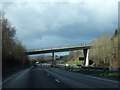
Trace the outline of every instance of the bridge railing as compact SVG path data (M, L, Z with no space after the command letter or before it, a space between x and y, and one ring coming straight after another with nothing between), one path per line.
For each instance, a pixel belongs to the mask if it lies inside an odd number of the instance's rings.
M40 48L40 50L49 49L59 48L63 47L64 48L71 47L82 46L80 47L84 46L88 46L90 44L81 43L83 44L75 45L70 45L58 46L54 46L48 47ZM30 49L30 51L31 51L31 50Z

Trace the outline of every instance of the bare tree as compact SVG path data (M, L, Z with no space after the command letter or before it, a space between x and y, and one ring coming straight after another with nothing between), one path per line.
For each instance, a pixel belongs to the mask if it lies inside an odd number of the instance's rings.
M9 21L3 16L2 21L1 19L2 23L2 57L3 71L4 71L11 68L23 65L29 64L29 62L28 58L25 53L26 49L24 48L20 42L21 41L16 40L15 35L16 30L15 27L12 27Z
M90 50L90 59L92 59L96 64L96 66L109 67L110 63L111 49L112 51L111 42L111 36L107 35L105 35L101 37L92 42L91 43L92 47L93 45L93 49Z

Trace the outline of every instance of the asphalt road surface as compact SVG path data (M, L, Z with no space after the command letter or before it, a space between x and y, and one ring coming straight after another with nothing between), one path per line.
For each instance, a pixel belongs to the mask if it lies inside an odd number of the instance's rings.
M5 88L117 88L119 87L119 83L120 82L116 81L105 79L95 77L81 74L76 73L67 71L54 68L40 67L36 68L33 68L35 69L30 68L23 70L17 73L16 74L9 77L5 80L3 82L2 87Z

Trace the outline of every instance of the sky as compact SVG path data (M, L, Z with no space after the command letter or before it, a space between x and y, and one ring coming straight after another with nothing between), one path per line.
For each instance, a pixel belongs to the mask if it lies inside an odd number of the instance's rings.
M118 7L118 28L120 28L120 2L119 0Z
M120 0L58 0L60 1L52 0L6 0L2 1L2 9L5 13L5 17L10 21L12 26L13 26L17 29L16 34L16 36L26 48L28 50L37 50L45 48L51 48L68 46L79 45L84 44L84 43L88 44L93 40L105 34L110 34L114 33L114 31L118 26L118 1Z

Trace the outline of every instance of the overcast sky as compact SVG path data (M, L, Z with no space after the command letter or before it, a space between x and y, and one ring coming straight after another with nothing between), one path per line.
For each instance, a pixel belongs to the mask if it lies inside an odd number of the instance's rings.
M40 2L40 0L35 1L29 0L17 0L13 2L12 0L5 0L2 4L2 8L5 12L6 14L6 18L8 18L12 25L16 27L17 31L16 30L16 35L17 37L28 50L38 49L45 48L57 47L71 45L79 45L84 43L88 43L104 34L112 34L117 27L118 23L118 1L120 0L74 0L76 1L70 0L66 0L66 2L60 1L62 2L49 1L51 2Z

